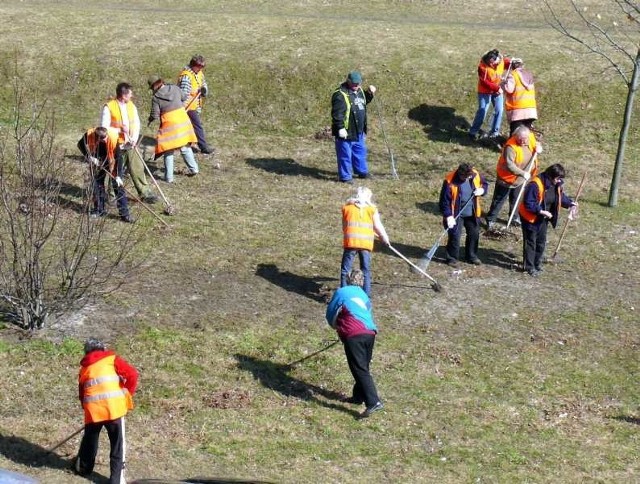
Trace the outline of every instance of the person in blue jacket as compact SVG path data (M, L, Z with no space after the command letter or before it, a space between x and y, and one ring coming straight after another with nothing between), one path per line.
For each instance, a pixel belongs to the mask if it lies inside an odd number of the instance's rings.
M361 270L352 270L347 277L347 285L340 288L335 292L328 306L326 313L326 318L329 325L336 330L339 337L343 344L348 365L355 381L351 397L345 401L350 403L366 405L366 409L360 416L364 419L384 407L377 393L375 384L370 372L370 363L372 358L377 328L373 319L371 301L363 289L364 283L364 276Z

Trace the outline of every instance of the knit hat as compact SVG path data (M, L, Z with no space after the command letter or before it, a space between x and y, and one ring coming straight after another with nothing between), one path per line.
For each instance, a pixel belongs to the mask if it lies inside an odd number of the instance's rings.
M106 345L102 342L97 339L93 338L90 338L85 341L84 348L85 354L89 353L93 351L99 351L97 350L103 351L106 349Z
M347 80L353 84L361 84L362 82L362 77L360 73L360 72L354 70L349 73L347 77Z
M162 78L160 76L156 75L152 75L148 77L147 82L150 90L151 89L152 89L154 85L155 84L159 81L162 81Z

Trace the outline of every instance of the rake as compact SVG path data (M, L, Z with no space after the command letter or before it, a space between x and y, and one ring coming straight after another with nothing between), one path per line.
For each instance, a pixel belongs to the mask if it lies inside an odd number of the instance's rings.
M403 260L420 273L432 282L432 288L437 292L441 292L442 288L440 284L431 276L411 261L396 249L389 244L389 249L391 250Z

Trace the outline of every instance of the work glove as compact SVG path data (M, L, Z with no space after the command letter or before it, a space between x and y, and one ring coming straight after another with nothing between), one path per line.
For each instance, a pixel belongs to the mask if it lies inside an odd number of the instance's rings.
M536 144L536 147L534 149L534 153L536 153L541 154L543 151L542 145L540 144Z
M89 158L89 162L93 164L93 165L97 167L101 164L100 163L99 159L93 156L90 156Z
M526 181L530 180L531 176L530 172L525 171L522 176L524 179Z
M208 89L207 86L203 86L199 89L201 96L206 97L208 93Z
M371 94L374 95L377 90L377 89L374 85L370 85L368 89Z
M577 202L574 202L569 209L568 219L570 220L574 220L577 219L578 215L578 206Z
M484 188L480 187L476 188L473 193L474 195L474 196L478 197L483 196L485 192Z
M117 176L115 179L116 184L118 187L122 187L123 185L123 181L121 177Z
M538 213L542 216L547 219L551 219L552 217L552 216L551 212L544 210L542 210Z
M456 221L454 217L452 216L450 216L446 218L446 221L448 229L452 229L456 225Z
M523 65L523 61L521 58L513 57L515 58L511 58L510 62L512 66L512 68L517 68L522 66Z
M346 139L348 135L347 130L343 128L338 131L338 137L342 139Z

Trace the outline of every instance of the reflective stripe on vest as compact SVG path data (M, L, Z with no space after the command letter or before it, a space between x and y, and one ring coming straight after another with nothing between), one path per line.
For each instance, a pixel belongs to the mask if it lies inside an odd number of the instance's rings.
M375 234L374 230L373 219L376 210L375 206L369 206L359 207L353 204L348 204L343 206L342 210L343 222L343 247L346 249L356 249L373 250Z
M157 143L155 151L157 156L165 152L186 146L190 143L195 143L197 140L192 124L184 108L179 108L162 114L160 128L157 134Z
M536 108L535 92L535 88L533 84L528 88L524 86L519 72L515 71L512 72L515 83L514 93L506 93L506 97L505 106L507 110Z
M530 223L534 223L537 217L537 213L531 212L525 208L525 203L521 202L518 208L519 213L521 218L525 220ZM536 183L538 187L538 195L537 200L538 204L541 204L544 197L544 187L541 179L537 176L531 180L530 183Z
M341 93L345 101L346 105L346 110L345 117L343 121L345 130L349 130L349 124L351 109L351 104L349 94L338 87L337 91ZM358 87L356 91L354 91L357 97L361 91L364 97L364 92L361 87ZM366 96L365 99L366 101Z
M121 381L115 370L115 355L109 355L85 367L80 368L79 383L83 390L83 398L82 403L84 411L85 423L101 422L117 419L125 415L129 409L134 408L129 392L121 386Z
M202 96L197 99L199 100L192 102L197 95L200 88L204 82L204 75L202 71L195 73L189 69L185 69L180 72L178 79L178 84L180 84L180 79L185 76L189 77L190 82L191 90L187 99L185 100L184 105L188 111L195 110L202 107L202 103L203 101Z
M486 65L485 74L485 79L483 80L488 80L493 83L498 84L500 83L502 75L504 71L504 60L501 60L495 68ZM485 94L496 94L492 91L488 91L482 84L479 79L478 83L477 88L478 93ZM478 67L482 66L484 62L480 61Z
M457 170L453 170L445 176L445 180L447 183L452 194L451 199L451 214L457 215L455 211L455 204L458 197L458 193L459 189L458 185L454 184L453 181L455 178ZM474 189L481 187L481 179L479 173L476 169L473 169L474 177L473 175L472 184ZM481 216L481 212L480 197L474 197L474 214L477 218Z
M117 99L113 99L105 104L109 110L111 117L111 127L117 129L119 132L119 142L126 142L123 131L123 118L121 110L122 108L121 103L118 102ZM125 104L127 112L128 122L128 128L130 134L137 130L136 119L136 115L134 111L134 104L130 101Z
M516 181L519 176L515 174L508 169L507 161L505 155L507 146L510 146L513 150L516 156L514 161L517 166L526 171L529 160L524 160L523 149L518 143L515 137L511 137L505 144L499 158L496 168L497 175L499 179L512 186ZM529 150L533 153L536 147L536 140L534 134L530 133L528 142ZM538 173L538 157L534 161L534 165L530 171L532 179Z

